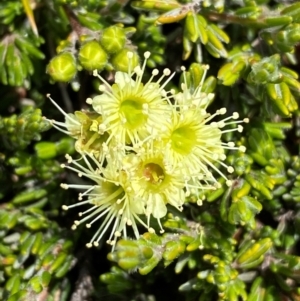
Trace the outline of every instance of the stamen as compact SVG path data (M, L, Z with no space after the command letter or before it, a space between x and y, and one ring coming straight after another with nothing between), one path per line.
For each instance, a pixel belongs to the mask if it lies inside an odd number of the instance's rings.
M74 119L69 116L66 112L62 110L58 104L51 98L50 94L45 95L47 96L47 97L54 105L66 118L75 123L78 125L80 125L80 123Z

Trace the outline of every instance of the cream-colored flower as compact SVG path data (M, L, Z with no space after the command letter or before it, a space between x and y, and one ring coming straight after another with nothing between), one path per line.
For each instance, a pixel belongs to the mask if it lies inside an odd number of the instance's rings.
M94 74L101 80L102 84L100 87L102 94L86 101L92 105L96 112L102 115L103 121L102 125L110 135L108 142L114 138L121 147L128 145L135 145L156 136L159 131L165 126L168 121L171 112L171 108L168 102L168 97L164 89L173 76L169 69L165 69L162 76L154 82L154 79L159 73L157 69L153 69L151 78L144 85L142 82L147 60L150 56L150 52L146 52L144 62L142 68L136 67L132 71L130 67L127 73L121 72L116 72L115 79L115 83L111 85L97 73ZM128 52L129 60L132 56L132 52ZM162 81L167 78L162 85Z
M138 223L151 232L155 230L149 226L152 218L156 219L163 233L161 221L167 214L168 206L172 206L181 211L186 200L190 196L201 206L205 190L213 190L219 187L217 176L223 177L228 185L233 184L222 170L222 166L231 174L235 169L225 163L227 150L246 151L244 146L237 147L233 142L222 142L223 133L244 130L241 124L249 119L239 120L239 114L235 112L227 117L223 117L227 112L226 108L221 108L213 114L208 113L207 108L215 95L203 93L202 88L206 71L197 87L190 87L187 82L184 68L182 92L166 91L166 86L173 76L168 69L164 70L162 76L155 82L158 70L154 69L148 82L142 83L147 60L151 53L146 52L142 68L136 67L132 70L130 63L128 72L116 72L115 83L111 85L96 72L94 74L103 82L100 86L101 95L87 99L87 103L91 104L96 112L75 112L75 114L67 114L51 99L54 104L64 115L66 119L64 123L52 122L55 127L76 139L76 150L81 154L84 165L67 156L70 165L64 166L93 181L94 185L61 184L62 188L74 188L84 190L79 195L79 202L69 206L62 206L65 210L79 206L89 206L86 210L79 213L80 218L74 222L73 229L84 222L89 229L102 218L102 222L87 246L97 246L109 227L112 230L107 242L113 245L120 236L127 237L128 226L132 228L135 238L139 237ZM129 62L133 53L128 52Z
M60 184L63 189L73 188L83 190L79 195L79 202L69 206L63 205L64 210L80 206L89 205L88 209L78 214L82 219L75 220L72 229L74 230L81 224L85 223L87 228L91 228L95 222L102 218L104 218L91 240L86 247L90 247L93 245L97 246L109 227L111 227L111 233L107 242L113 245L119 236L127 237L127 226L131 227L136 238L139 238L139 231L137 225L137 221L149 230L147 231L152 231L142 220L139 215L144 213L144 203L135 199L129 179L125 171L115 169L114 165L108 164L105 168L93 157L89 157L83 156L86 167L71 158L67 155L68 162L73 165L69 166L62 165L70 170L77 172L79 177L85 177L95 182L94 185Z
M227 112L225 108L218 110L215 114L211 115L207 114L205 110L191 107L190 109L182 111L173 111L172 120L164 134L162 139L165 143L164 160L172 169L176 170L180 169L183 177L197 177L209 182L217 182L211 171L215 171L227 180L227 177L216 167L216 163L223 165L229 173L233 172L233 168L227 165L223 162L226 158L225 149L238 149L245 152L245 147L235 147L233 142L226 143L222 142L221 137L223 133L230 130L221 130L227 125L234 123L239 123L245 121L237 121L238 114L234 113L233 115L218 122L211 122L212 119L219 115L223 115ZM232 130L241 132L243 126L239 125ZM233 121L228 121L232 119Z
M53 104L62 112L65 117L65 122L60 122L53 120L49 120L53 127L77 140L75 143L75 149L80 153L87 153L92 154L101 161L101 157L106 155L105 148L105 143L108 138L108 134L101 128L102 120L102 116L95 112L81 111L75 111L74 114L64 112L52 98L48 94L48 97ZM104 149L102 148L104 143Z
M222 134L231 131L236 131L240 132L244 129L239 123L248 122L248 119L238 120L239 114L236 112L230 116L217 121L218 116L225 115L227 111L225 107L218 110L213 114L208 114L206 108L213 97L213 94L206 94L201 92L202 83L192 92L187 84L184 76L185 81L182 85L183 91L173 96L175 101L172 113L171 121L168 125L168 129L162 133L161 138L165 144L164 155L164 160L168 166L175 171L180 170L183 177L189 180L196 184L198 180L206 184L206 188L212 187L219 184L213 174L214 171L221 176L226 179L228 185L232 185L226 176L216 165L220 165L226 168L230 174L234 171L233 167L229 166L224 163L227 149L232 150L237 149L241 151L245 151L245 146L236 147L233 142L222 143ZM229 129L223 129L228 125Z
M126 158L127 160L123 167L126 171L129 177L134 193L134 200L139 203L143 202L145 209L144 213L147 218L147 225L149 229L151 215L155 218L163 231L160 221L167 213L167 205L169 204L180 211L184 208L182 206L185 201L185 192L184 190L185 182L181 174L172 172L169 171L169 167L165 164L163 150L154 142L152 141L145 144L138 156L133 155L129 155L130 159Z

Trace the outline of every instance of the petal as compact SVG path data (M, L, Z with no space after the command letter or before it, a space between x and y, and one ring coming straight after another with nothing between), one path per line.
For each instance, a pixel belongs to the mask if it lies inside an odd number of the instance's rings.
M177 208L182 206L184 204L185 198L185 194L183 190L184 189L179 189L175 192L177 193L172 193L172 195L168 196L168 203L173 206Z
M122 89L128 85L131 81L131 85L132 87L135 83L127 73L121 72L116 72L115 77L115 83L118 84L119 88Z
M100 94L102 95L95 96L93 99L92 104L93 108L97 113L102 114L103 114L102 109L102 103L106 101L109 97L109 96L105 94Z
M167 214L167 208L164 202L164 198L159 194L155 194L153 197L152 208L152 214L154 218L158 218L159 219L163 217Z
M142 199L138 198L131 198L130 203L130 211L135 213L138 214L143 214L145 212L144 205Z

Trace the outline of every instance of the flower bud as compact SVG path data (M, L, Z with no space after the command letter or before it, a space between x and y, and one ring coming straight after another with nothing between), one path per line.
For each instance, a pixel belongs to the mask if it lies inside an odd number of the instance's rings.
M110 53L115 53L123 49L126 41L126 37L124 32L123 29L117 26L112 26L103 30L103 32L100 41L101 44L106 51Z
M130 51L132 50L127 49L123 49L112 57L111 59L111 63L115 69L115 70L124 72L128 72L128 67L130 66L132 70L139 64L139 58L137 54L137 53ZM128 54L132 53L132 57Z
M67 82L74 78L75 75L77 71L76 66L76 62L75 58L72 54L68 52L64 52L54 57L50 62L47 67L47 72L51 77L52 79L56 81Z
M85 43L81 48L78 57L80 63L83 67L84 68L91 71L94 70L100 70L104 68L107 62L108 55L107 54L103 49L98 42L94 41L92 41Z

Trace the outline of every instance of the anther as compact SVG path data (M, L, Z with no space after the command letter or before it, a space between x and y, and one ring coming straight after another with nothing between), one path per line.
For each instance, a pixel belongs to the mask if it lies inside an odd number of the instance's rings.
M102 123L103 124L99 124L98 129L99 134L103 135L106 130L106 125Z
M220 156L220 160L224 161L226 159L226 155L225 154L221 154Z
M115 237L120 237L121 235L122 234L118 231L117 230L114 234Z
M157 69L153 69L152 74L154 76L158 75L159 74L159 70Z
M246 147L244 146L239 146L239 150L242 152L245 152L246 151Z
M147 59L150 57L151 53L148 51L147 50L144 54L144 58Z
M238 119L239 117L239 116L238 112L234 112L232 116L233 119Z
M148 232L153 234L154 232L155 234L155 230L151 227L149 229L148 227Z
M227 111L227 109L225 108L221 108L219 111L218 109L219 113L219 114L224 115Z
M227 186L230 187L232 186L233 182L231 180L227 180L226 183Z
M228 166L227 169L228 173L233 173L234 172L234 168L232 166Z
M171 73L170 69L167 68L163 70L163 72L165 76L169 76Z
M99 85L99 88L98 88L100 92L104 92L106 89L104 85Z

